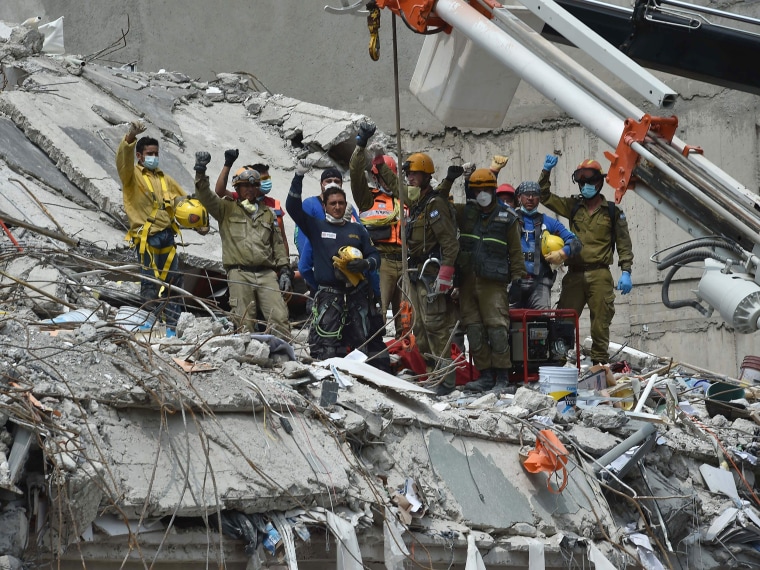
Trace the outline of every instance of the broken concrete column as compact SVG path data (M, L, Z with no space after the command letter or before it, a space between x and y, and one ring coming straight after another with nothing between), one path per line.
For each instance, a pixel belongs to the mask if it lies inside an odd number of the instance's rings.
M28 538L28 523L25 509L15 506L10 506L0 514L0 552L15 557L22 557Z

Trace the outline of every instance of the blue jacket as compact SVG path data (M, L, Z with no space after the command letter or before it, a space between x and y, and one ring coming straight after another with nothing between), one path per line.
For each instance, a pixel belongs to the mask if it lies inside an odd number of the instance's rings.
M569 257L579 254L582 245L579 239L560 222L556 219L537 212L530 214L518 207L517 212L521 228L521 244L523 253L528 255L525 262L528 275L538 275L542 269L548 270L549 265L543 262L537 268L535 260L529 259L530 254L541 250L539 242L536 250L536 233L539 240L544 229L551 234L559 236L565 243L563 250ZM540 224L539 231L535 231L537 223Z

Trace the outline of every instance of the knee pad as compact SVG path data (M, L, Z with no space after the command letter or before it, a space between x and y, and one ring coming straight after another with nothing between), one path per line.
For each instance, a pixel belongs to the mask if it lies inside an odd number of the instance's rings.
M466 336L467 334L470 349L474 351L480 350L483 346L485 341L485 329L482 324L471 324L466 327Z
M509 333L507 327L490 327L487 329L488 333L489 344L493 353L500 354L506 353L509 349Z

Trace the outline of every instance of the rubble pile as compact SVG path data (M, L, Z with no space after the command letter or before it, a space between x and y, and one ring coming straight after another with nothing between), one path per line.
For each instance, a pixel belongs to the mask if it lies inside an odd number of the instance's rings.
M284 199L294 157L308 157L319 167L347 162L359 117L264 92L252 76L220 73L215 82L202 83L176 72L143 73L39 56L33 29L0 44L3 77L11 79L0 94L0 215L10 226L0 237L0 568L20 568L56 564L66 567L209 565L222 567L357 568L385 563L385 568L573 568L593 562L596 568L737 567L759 564L760 501L754 491L760 419L754 379L735 378L615 345L612 366L597 368L582 364L576 401L541 392L540 382L521 385L514 395L492 393L435 400L425 386L380 372L355 358L310 363L298 326L288 343L266 334L236 334L222 308L205 296L181 292L192 311L183 314L173 339L141 317L135 260L123 241L123 210L112 154L128 122L142 117L162 140L161 162L189 190L193 151L208 149L220 163L224 148L246 146L245 154L270 163L277 197ZM187 272L221 268L221 243L215 225L208 236L183 235L182 262Z

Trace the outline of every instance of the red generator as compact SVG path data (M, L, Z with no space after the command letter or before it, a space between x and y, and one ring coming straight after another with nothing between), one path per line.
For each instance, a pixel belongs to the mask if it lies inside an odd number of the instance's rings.
M510 344L513 367L510 374L510 382L533 382L539 380L539 366L564 366L568 358L567 354L570 349L575 348L575 363L580 371L580 346L578 314L573 310L565 309L550 310L510 309Z

